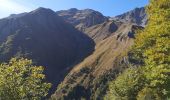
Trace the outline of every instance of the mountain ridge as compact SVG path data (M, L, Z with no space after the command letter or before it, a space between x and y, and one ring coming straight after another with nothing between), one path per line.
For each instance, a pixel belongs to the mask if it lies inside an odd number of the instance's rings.
M127 52L132 45L135 38L135 30L143 28L141 23L145 17L139 18L139 24L136 20L135 16L131 16L135 13L143 16L145 12L139 8L137 11L130 11L115 18L111 19L92 9L79 10L75 8L55 12L55 11L41 7L33 11L26 13L16 14L10 16L6 18L0 19L0 61L6 61L13 57L24 57L32 59L36 64L46 66L45 71L46 76L47 74L47 80L54 84L50 95L60 82L61 83L52 97L55 99L64 98L70 99L68 97L75 99L78 94L77 99L82 96L88 99L94 98L97 99L101 96L103 91L105 91L101 88L106 89L106 84L109 79L105 77L115 72L114 76L123 69L124 65L128 64L127 56ZM88 92L89 94L85 94L80 91L81 90L84 92ZM101 80L105 80L104 83L100 84ZM129 20L121 20L127 18ZM138 13L141 11L142 14Z
M66 21L70 23L78 29L82 31L84 31L84 29L90 27L94 25L103 23L103 22L108 20L108 18L104 16L104 15L97 11L90 9L79 10L74 8L71 9L67 10L65 10L57 11L56 13L60 16Z
M82 98L86 99L87 100L102 100L106 90L108 82L116 77L118 73L122 71L127 67L129 67L128 54L127 54L129 50L134 43L135 35L135 31L143 29L143 27L134 21L133 23L131 20L127 21L122 21L121 19L117 19L115 20L110 20L105 21L102 23L94 25L90 27L86 27L83 31L90 37L94 40L96 44L94 52L84 60L82 62L75 66L73 68L68 74L65 78L63 82L58 86L56 92L52 95L52 99L67 99L74 99L78 100ZM135 16L133 16L129 18L133 18ZM124 14L128 17L129 15Z
M93 40L81 32L77 30L71 25L62 20L63 19L58 16L57 16L55 12L51 10L43 8L40 8L35 10L23 15L24 16L16 16L9 18L5 18L0 20L0 61L2 62L7 61L12 57L22 57L30 59L32 59L35 64L45 66L45 73L49 82L53 83L53 89L55 89L56 85L60 82L66 73L70 68L71 70L71 66L79 62L85 57L89 55L89 54L93 52L94 44Z
M140 7L142 8L136 8L134 9L119 15L116 16L112 19L120 20L120 21L133 23L140 26L145 26L147 23L147 15L144 7Z
M104 16L105 17L101 17L103 20L103 18L107 18L99 23L93 23L92 26L81 26L85 24L83 21L86 19L85 18L88 16L92 16L88 13L84 15L87 16L82 18L84 19L81 21L82 15L84 16L83 10L84 11L93 12L98 13L98 11L92 10L91 9L79 10L75 8L70 9L68 10L64 10L58 11L59 16L61 17L67 22L73 25L74 27L88 35L90 37L97 43L102 40L114 34L114 30L115 32L118 26L119 27L121 23L130 23L139 26L145 27L145 26L147 23L147 16L144 9L146 8L143 7L139 8L135 8L135 9L128 12L126 12L115 17L109 17L111 18ZM99 18L101 18L96 16L95 14L94 18ZM78 15L81 15L81 16L80 16L76 16L78 12ZM94 21L90 20L88 20L92 22ZM101 14L100 12L99 14ZM87 17L89 18L91 17ZM78 21L77 19L78 17ZM91 19L93 19L92 17Z

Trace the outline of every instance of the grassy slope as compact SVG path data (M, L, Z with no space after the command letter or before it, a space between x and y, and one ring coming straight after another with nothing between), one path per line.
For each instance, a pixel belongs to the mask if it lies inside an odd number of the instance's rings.
M57 90L55 94L51 97L58 100L63 98L68 99L79 99L83 98L88 99L100 99L101 96L107 87L107 85L106 85L110 78L110 77L107 76L113 76L112 78L116 77L115 75L126 66L127 61L126 59L126 55L129 49L133 44L133 38L129 38L129 33L132 29L132 25L130 24L121 24L117 30L117 31L113 33L107 38L99 42L97 42L94 53L88 57L83 61L79 64L75 66L72 70L65 78L63 82L59 85Z

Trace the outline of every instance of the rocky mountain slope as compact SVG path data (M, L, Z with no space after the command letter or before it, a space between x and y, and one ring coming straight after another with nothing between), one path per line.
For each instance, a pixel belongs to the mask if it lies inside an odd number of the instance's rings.
M129 23L140 26L145 26L147 22L147 16L145 12L145 8L143 7L141 8L136 8L133 10L122 14L115 17L109 18L104 16L100 13L98 11L90 10L92 9L79 10L75 8L74 8L67 10L58 11L57 14L63 18L63 19L71 24L81 31L88 35L90 37L97 43L102 40L108 37L113 34L117 30L121 23ZM90 16L94 15L93 16L93 17ZM86 19L87 17L88 19L88 20ZM88 23L89 25L86 24ZM94 19L96 20L93 20Z
M146 15L142 8L140 8L126 13L118 16L115 18L111 20L107 20L102 23L94 25L90 27L86 27L83 31L96 42L95 51L88 57L80 63L75 66L68 74L65 78L63 82L59 85L56 91L52 96L53 99L60 100L79 100L83 99L88 100L101 100L106 91L108 82L116 77L118 73L122 71L125 67L129 67L128 57L127 54L132 45L135 38L135 30L142 29L143 29L143 25L147 23L145 19Z
M92 10L93 9L89 9L79 10L75 8L71 8L73 9L65 10L57 11L56 13L60 16L65 20L73 25L78 29L82 31L86 30L85 29L94 25L100 24L108 20L109 19L100 13L100 12Z
M92 52L94 48L94 44L93 40L89 38L89 37L77 30L71 25L70 25L62 20L63 19L58 16L57 16L55 12L49 9L41 8L39 8L35 10L28 13L25 13L17 15L12 15L9 17L2 19L0 19L0 61L2 62L7 61L12 57L24 57L30 59L32 59L35 64L38 65L46 66L45 71L46 77L47 75L47 80L53 84L53 87L56 87L57 85L63 78L62 78L71 67L73 65L77 63L87 56Z
M133 45L134 35L135 30L140 29L142 29L142 27L133 25L134 24L127 24L123 23L115 30L114 34L105 39L101 41L96 45L94 53L88 57L83 61L74 67L71 71L65 78L63 82L58 86L57 90L53 96L52 97L53 99L60 100L64 99L65 100L79 100L83 98L86 100L101 100L103 96L106 93L104 93L107 88L107 84L109 80L114 79L118 73L124 69L126 67L128 67L127 53L131 46Z
M54 90L57 87L57 90L52 96L52 98L58 100L62 99L69 100L79 100L83 98L87 99L98 100L102 99L106 89L108 81L114 78L120 72L125 68L123 67L128 67L127 53L133 44L133 40L135 39L135 30L143 28L147 22L147 17L145 12L143 8L139 8L113 18L111 20L103 15L99 12L90 9L80 10L74 8L72 9L59 11L55 12L49 9L40 8L28 13L14 14L4 19L0 19L0 61L6 61L13 57L24 57L28 58L33 59L34 63L38 65L46 66L45 71L48 81L52 82ZM60 81L61 83L58 87L56 86ZM64 75L68 75L65 78Z
M120 20L124 22L128 22L133 23L137 25L144 26L147 24L147 15L145 11L145 8L144 7L140 8L135 8L135 9L125 13L117 16L112 19Z

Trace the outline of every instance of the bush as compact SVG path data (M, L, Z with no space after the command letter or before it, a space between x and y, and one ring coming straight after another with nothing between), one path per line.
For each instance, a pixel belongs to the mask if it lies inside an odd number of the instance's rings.
M119 76L114 81L110 82L109 86L109 90L105 98L105 100L115 100L120 99L133 100L135 99L137 95L139 90L143 87L145 81L143 75L143 73L142 73L140 68L130 68L128 69L127 69Z
M42 66L33 66L31 60L24 59L22 58L18 60L15 58L12 59L8 62L10 63L2 63L0 66L0 100L39 100L47 95L48 91L52 84L44 82L45 76L43 73L43 69L44 70Z

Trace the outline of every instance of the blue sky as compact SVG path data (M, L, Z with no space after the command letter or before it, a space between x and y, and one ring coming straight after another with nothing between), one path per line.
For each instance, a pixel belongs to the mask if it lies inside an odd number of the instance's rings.
M68 9L71 8L85 9L88 8L96 10L102 13L106 16L113 16L118 15L122 13L133 9L137 7L141 7L147 5L149 0L0 0L0 18L6 17L10 15L11 14L15 13L15 14L24 12L28 12L35 9L39 7L42 7L49 8L55 11Z

